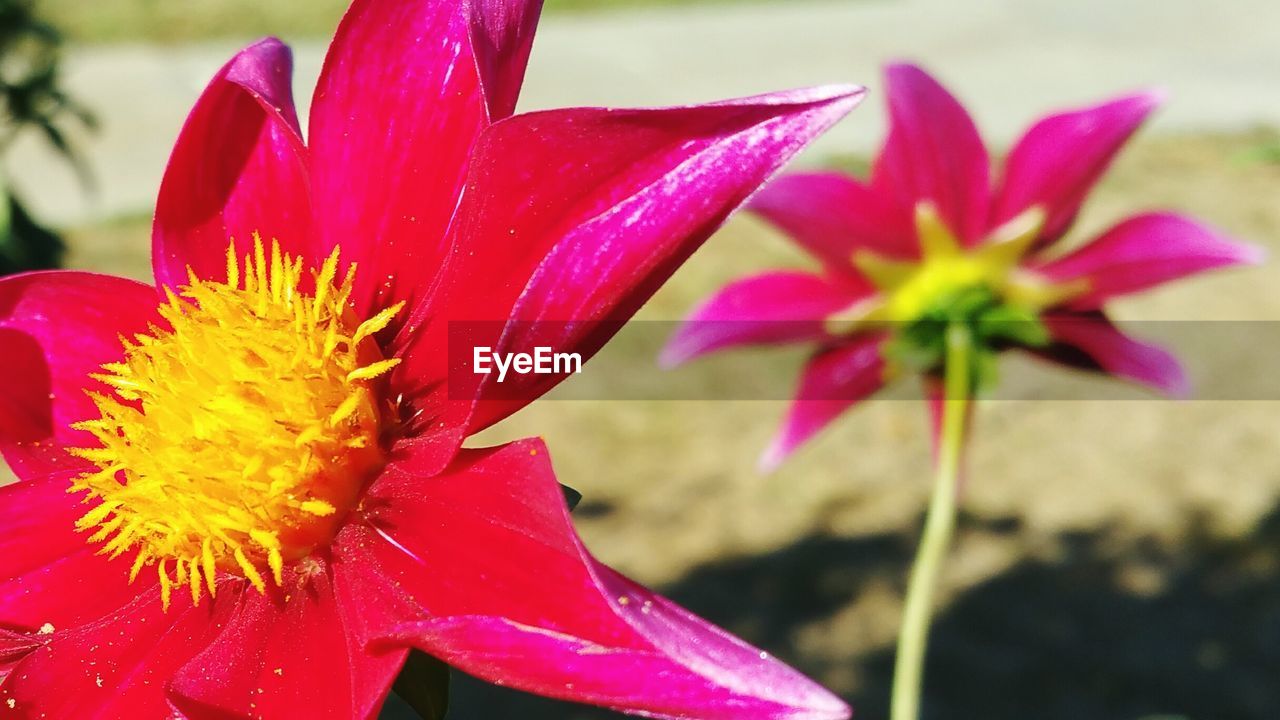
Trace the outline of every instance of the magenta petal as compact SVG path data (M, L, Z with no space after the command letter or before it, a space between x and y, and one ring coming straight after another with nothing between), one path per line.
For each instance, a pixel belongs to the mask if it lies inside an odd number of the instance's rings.
M472 675L516 689L663 718L743 719L748 718L847 718L849 710L839 700L788 668L600 565L583 547L573 528L544 445L529 440L484 450L466 450L445 474L432 478L414 474L412 458L394 462L370 491L365 521L367 537L361 541L386 577L388 590L411 599L419 611L388 632L388 640L413 645Z
M773 471L800 446L813 437L847 409L880 389L885 381L885 365L881 350L885 337L881 332L855 338L843 345L820 352L809 361L803 372L798 392L780 430L760 460L762 471Z
M771 182L749 202L748 207L778 227L834 270L851 271L854 253L862 248L893 257L913 257L918 254L911 214L906 208L856 180L840 173L828 172L784 175Z
M1044 117L1031 127L1010 152L994 205L991 226L995 228L1035 205L1042 207L1047 213L1046 223L1039 240L1041 245L1053 242L1067 231L1094 184L1108 168L1117 153L1162 99L1158 93L1143 93L1118 99L1096 106Z
M0 278L0 350L5 372L0 375L0 451L19 477L38 477L64 467L81 468L83 464L61 452L62 445L90 445L93 436L69 428L72 423L96 416L96 408L84 392L88 388L106 389L88 377L105 363L119 360L123 352L118 336L144 332L150 322L158 320L155 288L131 280L80 272L47 272Z
M472 46L470 12L476 2L446 2L438 0L356 0L345 16L330 47L316 91L310 122L311 166L319 234L324 250L341 246L344 260L360 265L353 301L363 313L421 295L440 269L447 229L456 207L475 140L488 121Z
M1101 313L1046 315L1043 320L1055 344L1036 354L1069 367L1099 371L1148 386L1174 397L1184 397L1190 393L1189 384L1181 365L1173 355L1160 347L1131 338L1119 330Z
M188 597L177 594L168 611L162 609L159 590L154 589L100 622L53 634L48 642L18 663L0 688L0 718L168 718L176 716L165 691L171 676L214 637L236 600L230 589L217 600L193 608Z
M976 243L986 234L990 201L989 158L975 124L962 105L933 78L915 65L895 64L885 68L890 126L887 141L874 167L872 187L896 199L902 207L909 209L921 201L930 201L936 205L943 220L968 244Z
M287 252L311 259L311 213L304 147L291 94L292 57L288 48L276 39L265 39L241 51L216 75L192 111L175 146L160 189L153 232L153 268L158 285L187 285L189 265L198 277L219 280L226 278L226 250L233 238L242 254L252 247L252 233L258 233L266 240L278 240Z
M510 116L515 110L543 3L542 0L470 0L472 7L470 11L471 35L481 85L491 120L495 121Z
M41 646L48 638L37 633L23 632L16 632L0 628L0 683L4 680L19 661Z
M428 316L427 324L408 323L415 332L398 375L428 383L446 377L445 346L493 346L504 352L529 351L537 344L590 357L716 228L761 184L810 141L855 107L863 92L858 88L841 86L789 92L702 106L654 110L565 109L517 116L493 125L480 142L457 222L444 285L431 305L420 308L415 317ZM549 375L525 375L507 382L504 395L532 400L563 378ZM475 431L521 407L523 402L484 402L469 426ZM474 338L446 337L450 321L496 321ZM449 387L455 398L474 395L463 383L479 384L476 375L466 373ZM446 389L439 383L419 405L429 408L442 408ZM518 321L497 337L508 317ZM466 416L469 406L451 411Z
M349 612L377 612L377 608L342 608L327 562L313 557L314 566L305 578L299 575L286 576L286 583L296 583L282 598L247 589L219 636L180 670L172 682L176 706L192 717L332 718L338 720L375 717L404 661L405 650L374 652L367 648L367 637L352 632L347 626Z
M1133 217L1120 223L1077 250L1036 268L1038 272L1056 281L1082 280L1087 283L1087 293L1070 301L1073 308L1096 309L1110 298L1147 289L1163 283L1210 269L1241 264L1257 264L1264 256L1259 249L1229 240L1223 234L1190 219L1170 213L1152 213Z
M87 543L88 534L77 532L73 523L92 508L67 492L76 472L64 472L44 478L35 478L0 488L0 512L3 516L0 526L0 627L36 632L42 628L64 630L94 620L118 609L148 587L147 577L132 586L127 582L132 556L110 560L97 554L98 547Z
M665 366L673 366L712 351L727 347L754 344L775 344L803 340L816 340L825 337L824 322L829 315L853 305L872 291L810 273L779 271L746 278L730 283L692 312L662 352L661 361Z

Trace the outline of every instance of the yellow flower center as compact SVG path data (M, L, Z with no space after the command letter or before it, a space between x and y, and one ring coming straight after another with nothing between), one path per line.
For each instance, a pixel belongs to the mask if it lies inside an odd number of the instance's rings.
M916 229L921 249L920 260L908 261L886 258L865 250L856 252L852 263L881 291L871 300L859 303L829 318L827 327L836 334L853 331L869 323L905 324L913 322L966 290L986 289L1007 304L1037 312L1068 299L1086 290L1080 283L1053 283L1021 267L1019 263L1032 247L1043 226L1045 216L1040 208L1032 208L995 230L989 238L972 248L965 248L941 219L932 205L924 201L917 206L915 216Z
M285 564L302 558L331 539L344 515L356 504L367 480L385 464L382 447L383 414L375 381L399 362L384 359L373 337L402 309L395 306L359 323L348 303L354 279L354 265L338 283L338 251L304 279L303 260L284 255L273 241L269 259L261 239L255 236L253 255L238 260L234 247L228 249L226 282L202 281L189 272L189 284L169 296L159 311L168 326L122 341L125 357L92 377L113 388L111 393L89 393L101 416L76 425L96 437L98 445L72 451L97 467L75 479L69 492L86 492L85 502L101 501L76 523L110 557L136 550L130 581L146 567L155 566L166 608L172 587L188 586L194 603L215 591L218 570L241 575L263 593L267 575L280 585Z

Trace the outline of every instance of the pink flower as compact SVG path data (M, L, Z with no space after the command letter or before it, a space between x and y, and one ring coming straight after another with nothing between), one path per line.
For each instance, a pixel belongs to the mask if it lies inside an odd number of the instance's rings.
M486 449L460 449L463 439L521 407L518 401L489 401L486 383L448 383L447 327L451 321L499 321L472 339L512 353L530 350L526 319L562 320L555 348L590 355L665 279L765 178L858 102L860 89L838 86L665 110L562 109L512 117L541 3L357 0L340 26L321 75L304 143L290 93L291 57L282 43L268 39L241 52L213 79L183 128L160 192L154 228L154 286L79 271L32 274L0 280L0 449L21 481L0 490L0 715L23 717L372 717L412 647L469 673L511 687L657 717L846 718L847 706L805 678L596 562L576 536L545 447L534 439ZM525 376L530 398L560 378Z
M733 346L809 342L818 347L803 371L797 398L761 464L771 470L838 416L904 372L937 373L946 321L959 313L975 325L987 359L1004 347L1021 346L1061 364L1100 371L1174 394L1186 393L1186 381L1177 361L1164 350L1124 335L1103 313L1105 301L1208 269L1260 261L1260 254L1189 218L1166 212L1141 214L1124 220L1079 249L1054 256L1049 250L1067 233L1089 191L1121 147L1160 101L1155 93L1138 94L1042 118L1013 146L1000 177L992 179L988 154L971 118L960 103L922 69L896 64L886 69L890 130L867 183L838 173L795 174L779 178L753 199L750 208L789 235L823 264L821 273L777 271L732 282L695 310L664 351L663 362L673 365L712 351Z

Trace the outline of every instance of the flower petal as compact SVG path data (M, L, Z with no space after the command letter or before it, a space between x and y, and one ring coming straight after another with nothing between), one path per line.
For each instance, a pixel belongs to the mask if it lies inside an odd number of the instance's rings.
M370 491L362 545L388 578L381 586L412 599L420 610L387 633L390 641L411 644L467 673L521 690L659 717L702 718L847 718L848 710L839 700L790 669L605 568L587 553L575 533L543 443L528 439L498 448L465 451L445 474L430 479L414 473L412 459L395 462Z
M921 68L907 64L892 64L885 70L890 126L887 141L873 168L872 187L896 199L903 208L911 209L920 201L930 201L936 205L941 217L958 236L969 244L977 243L985 234L990 203L989 157L974 122L959 101Z
M832 269L848 273L853 271L852 259L856 251L864 249L892 257L915 257L919 251L915 241L911 214L896 202L853 178L836 172L786 174L772 181L749 202L747 208L771 222Z
M221 587L218 599L193 608L188 597L177 596L167 611L163 610L159 590L154 588L110 617L96 623L54 634L49 642L23 659L0 687L0 718L168 718L175 714L165 693L170 676L213 638L239 596L231 587Z
M800 446L813 437L847 409L879 390L884 385L886 369L881 349L885 336L882 332L855 337L845 344L821 352L810 359L803 372L798 392L780 430L760 460L761 471L773 471Z
M753 191L815 137L847 113L860 100L862 89L842 86L788 92L703 106L654 110L563 109L514 117L492 126L481 141L457 223L444 285L433 301L420 307L407 325L413 346L405 349L399 376L431 383L418 407L444 408L444 397L473 398L482 378L453 363L454 377L447 374L450 359L440 348L469 353L471 347L489 346L500 352L525 352L541 345L590 357ZM499 420L563 380L561 375L525 375L505 383L504 397L521 397L523 401L484 402L468 426L474 431ZM470 333L448 332L454 321L491 321ZM472 408L457 402L447 411L466 418Z
M0 683L4 680L18 662L43 644L44 638L37 634L16 632L0 628Z
M803 340L816 340L826 336L824 322L827 317L854 304L872 292L871 288L859 287L806 272L778 271L741 279L726 286L693 311L681 326L663 351L660 362L667 366L674 366L721 348L753 344L775 344Z
M405 658L406 650L371 651L367 647L368 636L353 632L348 623L352 613L378 613L378 607L344 606L337 589L332 565L314 555L305 573L296 572L286 575L285 584L296 583L283 597L247 591L221 634L178 673L172 684L175 705L191 717L340 718L373 718L385 699Z
M160 189L153 232L153 268L158 284L174 287L188 283L187 266L200 278L223 280L226 276L226 250L233 238L242 255L252 249L252 235L259 232L265 240L277 239L288 253L312 259L311 214L304 148L291 93L292 54L279 40L265 39L241 51L214 77L188 118L172 154Z
M77 532L73 523L91 509L66 491L77 473L66 471L42 478L34 478L0 488L0 512L4 515L0 528L0 627L33 632L68 629L99 618L125 605L148 586L143 577L132 587L128 581L132 556L108 560L87 542L88 534Z
M1186 397L1190 392L1189 383L1178 360L1165 349L1127 336L1117 328L1101 313L1069 313L1044 316L1043 320L1055 344L1034 354L1072 368L1104 372L1113 376L1146 385L1174 397Z
M495 121L510 116L515 110L543 3L542 0L470 0L471 37L481 84L491 120Z
M95 416L97 410L84 391L99 385L87 376L101 369L101 364L118 360L123 353L119 336L146 331L149 322L156 321L157 295L152 287L128 279L78 272L46 272L0 278L0 357L4 358L5 372L0 375L0 450L18 477L42 476L60 467L82 468L82 463L65 454L61 446L92 443L91 435L70 429L70 424Z
M1170 213L1151 213L1136 216L1122 222L1075 251L1037 267L1037 272L1057 282L1086 281L1088 289L1083 295L1072 299L1069 304L1074 308L1091 309L1099 307L1110 298L1140 291L1186 276L1220 267L1261 262L1263 254L1259 249L1231 241L1219 232L1188 218Z
M1046 212L1046 221L1038 241L1043 246L1061 237L1071 225L1094 184L1107 169L1120 149L1161 101L1159 93L1149 92L1124 97L1095 106L1048 116L1035 123L1014 146L1006 161L1004 174L997 192L990 227L997 227L1035 206L1041 206Z
M362 266L353 298L362 312L422 297L440 269L446 250L446 231L455 213L475 141L490 121L508 114L515 103L541 5L539 0L469 0L463 3L434 0L356 0L342 21L325 62L311 114L312 176L324 249L342 246L345 258Z

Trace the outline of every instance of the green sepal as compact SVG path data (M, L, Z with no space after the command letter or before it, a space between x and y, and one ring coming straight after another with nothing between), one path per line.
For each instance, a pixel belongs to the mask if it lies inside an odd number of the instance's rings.
M973 344L973 357L970 386L977 393L993 387L998 383L998 356L1000 351L1009 346L1044 347L1050 344L1051 338L1047 329L1035 311L1003 302L999 295L985 287L973 287L947 296L916 320L899 327L883 348L885 362L895 370L915 374L938 374L945 363L947 329L956 322L968 325Z

